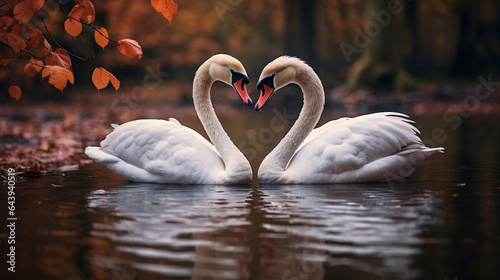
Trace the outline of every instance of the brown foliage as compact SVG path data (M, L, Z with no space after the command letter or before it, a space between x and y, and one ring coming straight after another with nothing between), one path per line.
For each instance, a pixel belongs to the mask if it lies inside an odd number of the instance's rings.
M59 44L50 32L47 26L49 19L42 16L35 16L44 8L45 0L24 0L6 5L10 11L0 16L0 44L6 46L0 54L0 66L11 66L11 57L19 57L27 61L24 67L24 73L31 77L42 71L42 78L49 77L48 82L61 91L66 87L68 81L74 83L71 57L87 61L95 67L92 77L92 81L98 90L107 86L110 82L117 90L120 85L118 79L103 67L99 67L91 61L93 56L87 59L73 54ZM116 42L118 51L128 57L142 58L142 49L137 41L130 39L123 39L119 41L111 39L106 28L93 25L96 13L94 6L90 0L76 0L64 23L64 31L75 38L82 33L84 24L94 29L95 43L104 49L111 42ZM178 5L171 0L153 1L152 3L155 9L160 12L170 21L176 16ZM10 95L17 100L21 97L21 89L17 86L12 86L8 89ZM43 26L50 37L59 47L54 49L39 29L35 26ZM5 7L4 3L0 7ZM34 25L35 22L40 24Z

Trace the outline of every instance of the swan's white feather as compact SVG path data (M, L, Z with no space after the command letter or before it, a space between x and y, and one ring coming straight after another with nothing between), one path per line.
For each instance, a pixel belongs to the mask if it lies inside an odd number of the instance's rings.
M439 148L431 149L424 146L418 136L419 131L404 114L388 112L360 116L355 118L343 118L329 122L318 128L314 129L299 147L280 178L280 183L338 183L399 180L409 175L428 157L445 149Z
M203 183L224 183L224 164L219 154L211 143L195 131L180 124L176 119L171 118L167 121L163 120L135 120L115 127L113 132L108 135L101 143L101 147L89 147L84 151L89 157L102 164L115 173L131 181L162 183L194 184Z

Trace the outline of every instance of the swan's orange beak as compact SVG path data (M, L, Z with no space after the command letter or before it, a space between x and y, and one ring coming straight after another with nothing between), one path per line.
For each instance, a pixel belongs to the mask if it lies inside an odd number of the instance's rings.
M245 104L245 105L250 106L253 104L251 98L250 98L246 89L247 80L246 80L243 78L233 83L233 87L237 92L238 93Z
M257 111L260 111L268 100L274 92L275 89L266 85L262 85L261 91L262 93L259 98L255 107L256 112Z
M255 107L255 111L260 111L266 103L271 97L275 90L274 83L274 76L276 75L272 74L274 75L265 78L260 81L257 85L257 89L261 91L261 94L259 98Z

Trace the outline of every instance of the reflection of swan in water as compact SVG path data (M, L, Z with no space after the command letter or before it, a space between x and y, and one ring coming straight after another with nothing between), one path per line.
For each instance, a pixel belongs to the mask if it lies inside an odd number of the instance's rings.
M89 195L88 204L93 222L92 236L110 240L117 246L109 246L120 253L109 252L109 256L122 255L121 262L129 262L138 275L144 272L169 276L177 275L200 279L220 279L227 278L248 279L335 279L335 271L355 271L361 275L369 275L381 278L409 278L419 272L411 264L418 255L423 241L419 236L425 235L425 230L441 222L441 213L435 210L441 201L439 193L423 190L421 184L413 186L411 181L407 181L404 188L388 188L386 184L324 185L320 188L316 185L270 185L251 190L244 186L201 185L195 186L131 184L107 190L103 193L95 192ZM99 265L106 262L101 260L94 262Z
M281 251L274 254L287 257L293 260L293 264L284 265L280 268L268 268L272 271L287 271L287 277L274 279L334 279L342 276L334 273L356 272L360 276L367 275L381 279L394 277L399 278L409 278L419 273L412 265L420 250L419 246L425 243L420 237L425 229L442 222L438 206L442 201L438 192L423 190L421 184L416 185L406 182L404 188L388 188L388 184L348 184L322 185L320 189L315 185L264 185L258 190L266 194L266 206L261 210L266 218L262 222L268 235L272 235L278 243L273 247Z
M223 279L228 277L232 279L244 279L245 269L250 258L248 246L244 241L244 229L250 224L245 218L248 214L249 210L245 202L249 192L248 186L216 185L172 185L130 183L119 187L90 194L88 198L88 207L97 214L92 235L112 240L116 244L120 254L127 257L120 262L130 262L133 269L149 273L167 275L190 276L194 279L210 276L214 279ZM94 263L98 264L107 263L100 259Z

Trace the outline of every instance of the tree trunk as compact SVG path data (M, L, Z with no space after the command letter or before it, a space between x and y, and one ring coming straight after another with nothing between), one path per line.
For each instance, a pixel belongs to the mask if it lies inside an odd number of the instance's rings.
M458 26L458 32L456 46L456 54L451 64L451 74L458 77L467 77L474 73L477 73L479 69L477 69L476 60L478 60L475 49L475 45L479 38L477 33L478 29L478 19L482 0L473 2L471 1L459 1L457 6Z
M405 4L405 22L410 32L411 37L412 53L410 58L410 62L409 69L413 74L418 73L421 67L420 41L418 31L418 23L417 19L418 13L417 4L418 6L418 1L406 1Z
M389 0L371 0L370 14L370 18L364 29L361 30L369 41L368 45L362 51L360 58L352 65L351 72L348 79L348 84L351 89L359 88L397 90L408 90L414 87L413 79L402 67L400 63L400 56L395 35L395 16L402 11L403 7L398 7L397 12L391 11L388 7ZM381 16L382 13L386 16Z
M285 50L287 55L297 56L305 61L313 67L315 66L317 61L315 49L315 40L316 34L315 30L314 13L316 4L316 0L284 0L285 14Z

